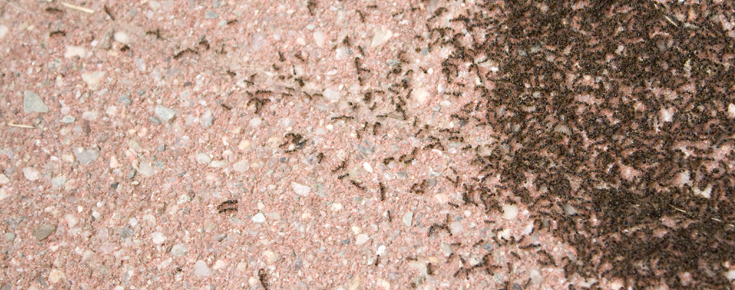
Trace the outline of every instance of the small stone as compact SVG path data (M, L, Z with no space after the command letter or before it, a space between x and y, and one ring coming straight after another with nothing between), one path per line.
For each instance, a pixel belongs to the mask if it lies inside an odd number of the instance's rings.
M462 223L457 221L458 222L454 222L450 223L449 228L452 235L458 235L464 232L464 229Z
M64 272L58 269L54 269L50 271L49 275L48 280L51 284L55 284L65 279L66 278Z
M518 212L519 210L517 205L513 205L507 204L502 206L503 212L503 218L509 220L513 220L517 218Z
M369 241L370 238L369 237L367 234L360 234L356 236L356 240L355 243L356 245L360 245L364 244Z
M208 128L212 126L215 119L210 110L205 111L200 119L200 123L204 128Z
M165 122L167 122L173 118L176 114L178 112L165 106L157 105L154 110L155 114L162 120Z
M248 140L241 140L241 141L238 145L238 149L242 151L244 151L251 147L251 142Z
M328 99L335 101L339 100L341 96L340 92L335 90L330 89L326 89L323 93L324 97L325 97Z
M185 256L188 252L188 248L185 244L181 243L180 243L173 246L170 252L174 257L180 257Z
M241 160L243 161L239 161L233 164L233 170L237 172L245 172L249 170L250 166L249 162L246 160Z
M486 243L482 245L482 248L488 251L492 251L493 249L493 245L490 243Z
M261 123L262 125L262 119L255 117L249 121L249 125L252 127L258 127Z
M374 32L374 36L371 43L371 47L376 47L385 44L393 35L392 31L388 29L384 28L376 27L373 32Z
M56 176L58 177L54 177L51 181L54 188L58 188L63 186L65 185L67 180L65 176Z
M200 260L195 263L194 268L194 274L198 277L207 277L212 275L211 271L208 267L206 263Z
M209 10L205 12L205 18L208 19L216 19L218 18L218 14L215 11Z
M160 125L164 123L157 117L155 116L150 116L149 118L149 122L153 123L151 124Z
M13 242L16 236L14 233L5 233L5 237L8 241Z
M84 58L86 55L86 50L84 47L80 46L66 46L64 56L66 58L70 58L77 57Z
M85 83L90 87L94 88L98 86L101 82L106 74L106 72L102 71L98 71L94 72L82 73L82 78Z
M100 153L99 149L97 148L92 148L76 147L73 151L74 155L79 162L85 165L89 165L90 164L99 157Z
M130 99L129 95L122 95L117 98L118 103L125 105L123 106L128 106L132 104L132 100Z
M4 174L0 174L0 185L8 184L10 182L9 178L5 175Z
M253 216L251 220L256 223L262 223L266 221L266 219L263 213L259 213L254 216Z
M247 262L239 262L236 267L238 271L243 272L245 272L247 270L248 266Z
M153 176L155 172L154 169L149 161L141 161L139 165L139 173L140 173L145 177L149 177Z
M252 50L257 52L258 51L263 47L267 45L267 42L264 36L260 33L253 33L250 37L250 43Z
M294 182L292 182L291 185L292 188L297 195L305 197L309 195L310 191L310 187Z
M372 167L369 163L365 162L363 165L363 168L367 171L371 173L375 172L374 171Z
M228 262L223 260L217 260L214 265L213 268L215 270L220 270L226 268L228 266Z
M196 159L197 163L202 164L208 164L211 162L211 158L208 154L199 152L196 156Z
M56 226L54 225L48 224L44 224L39 226L32 230L32 236L38 240L39 241L41 241L47 238L55 231L56 231Z
M322 47L324 43L325 39L325 37L324 33L319 30L313 32L313 36L316 44L317 44L318 47Z
M66 124L73 123L75 120L76 119L72 116L67 116L63 117L61 121Z
M9 30L9 28L8 27L4 25L0 25L0 40L2 40L8 34Z
M24 177L30 181L34 181L39 179L41 176L40 172L37 170L31 167L26 167L22 169L24 176Z
M410 226L409 227L412 225L413 213L413 212L408 212L405 214L404 215L402 219L402 223L406 226Z
M131 228L127 227L123 227L120 231L119 234L121 239L126 239L133 236L134 234L134 230Z
M46 113L49 109L47 105L45 104L40 96L34 92L27 90L24 93L24 112L27 113L37 112L38 113Z
M129 44L130 42L130 37L128 33L123 31L118 31L114 33L113 37L115 41L124 44Z

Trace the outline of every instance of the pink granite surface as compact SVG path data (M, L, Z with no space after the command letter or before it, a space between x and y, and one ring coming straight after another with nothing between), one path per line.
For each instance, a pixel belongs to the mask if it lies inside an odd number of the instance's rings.
M462 88L444 82L441 63L451 51L439 48L423 53L426 20L439 7L449 8L441 20L446 22L475 3L432 1L365 2L351 1L94 1L82 2L0 1L0 170L0 231L0 285L4 289L335 289L566 289L568 284L591 285L577 275L565 277L560 260L577 255L574 249L549 233L534 227L533 212L515 196L502 188L500 176L489 176L485 186L497 188L497 199L505 214L463 202L462 185L478 175L473 163L475 152L462 146L494 143L484 126L463 127L464 143L444 142L444 148L426 148L428 133L416 133L427 124L433 135L441 136L440 129L457 130L461 127L451 116L473 98L443 94ZM405 75L411 69L412 98L393 100L390 72L399 62ZM403 102L409 121L392 111L395 102ZM621 280L601 280L601 287L618 288ZM540 195L530 176L527 188L533 197ZM557 262L544 264L545 252Z

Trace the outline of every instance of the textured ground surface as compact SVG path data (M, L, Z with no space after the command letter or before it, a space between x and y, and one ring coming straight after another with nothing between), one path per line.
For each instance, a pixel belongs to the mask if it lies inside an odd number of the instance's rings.
M365 1L154 1L60 2L2 0L0 4L0 160L0 289L13 289L534 289L599 288L728 289L735 274L734 137L735 99L733 75L735 20L732 3L680 1L529 1L521 3L458 1L369 2Z

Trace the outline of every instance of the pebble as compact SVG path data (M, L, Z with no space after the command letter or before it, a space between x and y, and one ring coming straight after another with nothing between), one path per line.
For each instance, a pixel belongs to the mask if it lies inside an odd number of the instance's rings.
M101 82L106 74L106 72L102 71L98 71L94 72L82 73L82 79L88 86L93 88L98 86Z
M3 184L8 184L10 181L8 177L4 174L0 174L0 184L5 185Z
M173 246L170 252L174 257L180 257L185 256L188 252L188 248L185 244L181 243L180 243Z
M153 124L157 125L161 125L163 123L158 117L154 116L150 116L149 118L149 122L151 122Z
M30 181L34 181L39 179L41 176L40 172L37 170L31 167L26 167L22 169L24 176L24 177Z
M216 19L218 18L218 14L215 11L209 10L205 12L205 18L208 19Z
M205 111L200 119L200 123L204 128L208 128L212 126L215 119L211 111L209 110Z
M518 206L516 205L511 205L507 204L502 206L503 210L503 218L509 220L513 220L517 218L518 214Z
M402 223L406 226L410 226L409 227L412 225L413 213L413 212L408 212L405 214L404 215L402 219Z
M131 228L127 227L123 227L119 232L120 238L122 239L126 239L133 236L134 234L134 230Z
M376 47L385 44L393 35L392 31L389 30L389 29L377 27L373 30L374 34L371 44L371 47Z
M76 147L73 151L74 155L79 162L85 165L89 165L90 164L99 157L100 153L99 149L97 148L92 148Z
M176 115L177 111L161 105L157 105L154 110L155 114L162 120L165 122L167 122L173 118Z
M309 195L310 191L310 187L294 182L292 182L291 185L292 188L297 195L305 197Z
M335 101L339 100L341 96L340 92L335 90L330 89L326 89L325 91L324 89L323 95L328 99Z
M319 30L313 32L313 37L318 47L322 47L324 43L325 39L325 37L324 33Z
M158 232L156 232L151 234L151 240L154 244L159 245L166 241L166 236L162 234L164 233Z
M266 221L266 219L263 213L259 213L254 216L253 216L251 220L256 223L262 223Z
M252 127L257 127L263 123L262 119L255 117L249 121L249 125Z
M63 117L61 121L66 124L73 123L75 120L76 119L72 116L67 116Z
M372 167L369 163L367 163L367 162L363 164L363 168L370 173L373 173L374 171Z
M77 57L84 58L86 55L86 50L84 47L80 46L66 46L65 52L64 55L65 58L70 58Z
M450 222L449 228L452 235L458 235L464 232L464 230L463 226L461 222L456 221L451 223Z
M233 170L237 172L245 172L249 170L250 166L249 162L245 160L241 160L243 161L239 161L233 164Z
M49 275L48 280L51 284L55 284L65 279L66 277L64 272L58 269L54 269L50 271Z
M118 103L125 105L123 106L128 106L132 104L132 100L130 98L128 94L126 94L118 97L117 102L118 100Z
M356 236L356 239L355 243L356 245L360 245L364 244L370 240L369 236L366 234L360 234Z
M143 175L145 177L149 177L153 176L155 172L154 169L149 161L141 161L139 165L139 173Z
M24 93L24 112L27 113L37 112L40 113L46 113L49 109L47 105L45 104L40 96L34 92L27 90Z
M197 163L202 164L208 164L211 162L211 158L208 154L199 152L196 156L196 159Z
M11 242L15 240L16 237L15 233L5 233L5 238L9 241Z
M130 37L128 33L123 31L118 31L114 33L113 37L115 41L124 44L129 44L130 42Z
M425 104L429 96L429 95L428 91L424 88L418 88L413 91L412 96L419 104Z
M206 277L211 276L212 272L211 271L204 261L199 260L195 263L194 268L194 274L198 277Z
M9 30L9 28L8 27L4 25L0 25L0 40L2 40L8 34Z
M37 227L32 230L32 236L38 240L39 241L41 241L47 238L55 231L56 231L56 226L54 225L48 224L44 224Z
M65 185L67 180L65 176L56 176L58 177L54 177L51 181L54 188L58 188Z
M260 33L253 33L250 37L250 44L253 51L259 51L262 47L266 46L267 42L264 36Z

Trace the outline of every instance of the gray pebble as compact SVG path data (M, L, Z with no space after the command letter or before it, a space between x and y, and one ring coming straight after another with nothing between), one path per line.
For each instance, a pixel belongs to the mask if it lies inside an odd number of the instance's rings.
M136 9L133 8L129 10L128 13L129 16L133 17L137 16L138 12Z
M162 152L166 150L166 145L161 145L157 147L157 151Z
M67 116L63 117L61 121L66 124L73 123L75 120L76 119L72 116Z
M173 118L176 114L178 112L165 106L157 105L154 110L155 114L162 120L165 122L167 122Z
M135 169L132 169L128 172L127 177L129 179L133 179L136 175L137 173Z
M130 99L128 94L124 94L126 95L120 95L122 96L118 97L118 103L120 103L124 105L124 106L128 106L132 104L132 100Z
M490 243L486 243L482 245L482 248L488 251L492 251L493 249L493 245Z
M513 284L512 284L511 288L514 290L522 290L522 288L519 284L515 283Z
M48 224L44 224L39 226L32 230L32 236L38 240L40 241L45 239L49 237L56 229L55 225Z
M210 11L206 11L205 16L206 19L214 19L218 18L218 14L215 11L209 10Z
M161 125L162 123L162 122L158 117L154 116L150 116L149 119L150 122L156 125Z
M310 24L305 27L310 30L311 30L315 29L315 25L314 24Z
M33 112L44 113L48 112L49 109L47 105L45 104L40 96L34 92L26 90L24 93L24 109L25 113L29 113Z
M213 116L211 111L207 110L207 111L203 113L202 117L200 119L200 123L204 128L208 128L212 126L215 119Z
M213 8L218 8L220 5L219 0L213 0Z
M8 241L13 242L16 236L14 233L5 233L5 237Z
M135 231L131 228L127 227L123 227L120 231L119 234L122 240L130 237L133 236L134 232Z
M408 176L406 172L405 171L401 171L397 173L397 176L402 179L406 179Z
M101 151L97 148L90 148L78 147L73 150L73 152L77 160L81 163L85 165L89 165L90 164L99 157Z
M188 252L188 247L182 243L180 243L173 246L170 253L175 257L181 257L187 254Z

